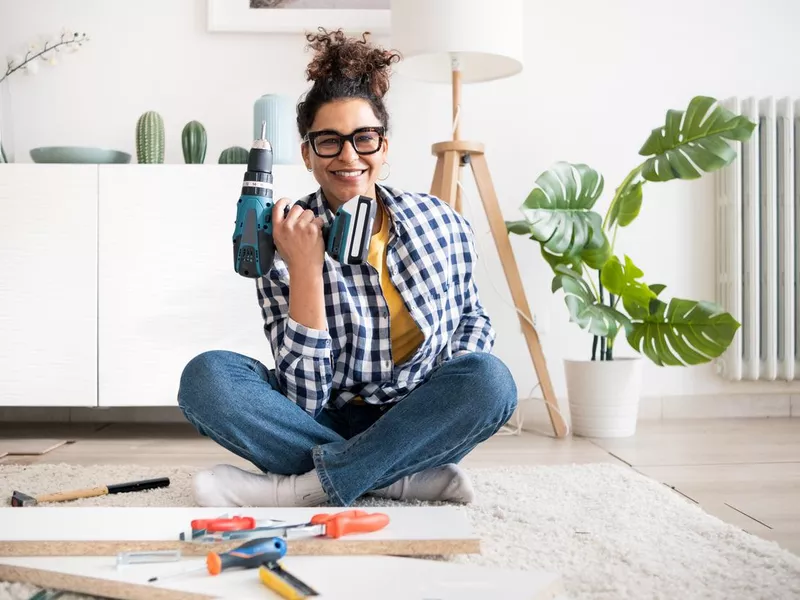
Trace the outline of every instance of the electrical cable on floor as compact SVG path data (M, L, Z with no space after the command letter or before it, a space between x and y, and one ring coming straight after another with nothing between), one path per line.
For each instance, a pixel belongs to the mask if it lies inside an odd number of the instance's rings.
M528 323L536 330L535 323L514 305L508 302L496 286L484 261L484 254L480 237L476 232L475 236L479 260L485 270L487 278L494 289L498 297L506 304L512 308ZM514 425L505 424L498 433L498 435L519 435L522 430L524 423L524 418L522 415L522 410L517 409ZM565 424L566 429L565 436L569 435L571 430L570 424L557 405L553 405L553 409L561 416ZM538 381L533 387L525 400L539 400L547 404L545 398L537 398L532 395L535 389L541 385ZM470 205L469 197L465 189L460 180L456 181L463 194L466 201L462 203L462 207ZM530 430L543 435L553 437L557 436L535 429ZM474 224L471 213L466 217L469 222Z

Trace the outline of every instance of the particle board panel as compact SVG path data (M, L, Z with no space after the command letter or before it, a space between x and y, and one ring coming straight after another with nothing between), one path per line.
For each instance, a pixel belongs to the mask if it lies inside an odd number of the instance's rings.
M318 591L320 600L347 600L380 598L386 600L475 600L489 598L501 598L511 600L552 600L564 594L562 578L556 573L514 570L403 557L375 556L331 556L319 557L286 555L280 562L282 567ZM168 580L146 583L150 577L162 577L204 564L202 559L184 559L180 562L132 565L117 570L113 556L101 557L36 557L0 558L0 579L29 582L39 586L93 594L123 600L197 600L211 598L280 598L261 583L256 570L230 570L215 578L201 571Z
M106 579L92 575L80 575L53 569L63 566L63 559L52 558L49 565L50 569L29 566L0 563L0 580L15 583L28 583L42 588L121 600L200 600L213 599L214 596L204 593L185 592L171 589L163 589L139 583L131 583ZM29 559L24 562L30 563L33 559ZM0 558L4 563L7 558ZM52 562L58 559L58 563Z
M104 556L127 550L159 550L180 548L185 555L204 555L210 550L210 544L179 540L180 533L189 534L191 519L218 517L223 514L251 516L257 519L274 519L290 523L306 523L314 514L346 510L341 507L287 508L174 507L0 507L0 556ZM433 506L415 507L367 507L368 512L384 512L390 516L390 524L380 531L343 537L337 540L317 537L288 539L288 552L294 555L388 554L406 556L467 554L480 552L480 542L462 509L451 506ZM212 545L216 551L224 551L243 543L236 540Z

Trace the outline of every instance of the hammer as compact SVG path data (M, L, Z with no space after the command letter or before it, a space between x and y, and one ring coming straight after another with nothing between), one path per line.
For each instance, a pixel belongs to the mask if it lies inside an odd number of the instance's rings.
M24 507L35 506L40 503L68 501L83 498L101 496L111 494L132 492L169 486L170 481L167 477L104 486L42 495L34 497L15 490L12 495L11 502L12 507Z

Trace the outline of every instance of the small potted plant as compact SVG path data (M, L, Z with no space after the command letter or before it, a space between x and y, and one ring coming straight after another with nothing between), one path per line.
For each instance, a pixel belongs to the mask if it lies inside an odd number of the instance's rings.
M571 321L592 336L591 354L582 359L566 359L564 364L573 433L595 437L624 437L635 433L641 385L641 354L658 366L691 366L706 363L720 356L727 349L740 326L734 317L714 302L679 298L663 299L664 285L643 281L644 274L629 256L615 256L615 242L619 228L630 227L640 212L645 184L681 179L691 180L729 165L737 155L727 140L747 141L756 125L744 116L734 114L711 97L693 97L685 111L668 110L664 125L653 129L638 153L646 159L630 171L617 188L604 216L593 210L605 187L602 175L585 164L559 162L539 176L521 208L525 219L505 222L508 232L526 236L539 243L541 254L553 271L552 292L562 291ZM621 359L614 356L615 343L621 333L639 356Z

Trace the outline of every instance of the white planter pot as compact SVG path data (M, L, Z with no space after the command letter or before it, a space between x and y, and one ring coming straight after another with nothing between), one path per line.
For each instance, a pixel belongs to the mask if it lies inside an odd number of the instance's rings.
M638 357L632 358L622 357L609 361L573 360L565 359L564 364L573 435L602 438L627 437L635 433L640 399L642 359Z

